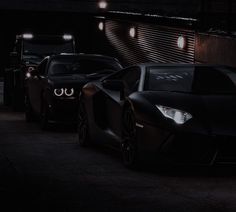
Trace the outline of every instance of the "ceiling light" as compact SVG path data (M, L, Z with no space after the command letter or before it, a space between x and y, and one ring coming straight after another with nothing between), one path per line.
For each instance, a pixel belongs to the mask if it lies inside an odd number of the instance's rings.
M73 36L69 34L64 34L63 37L64 40L72 40Z
M29 33L26 33L21 36L25 39L32 39L33 38L33 34Z
M106 1L101 1L98 3L98 7L101 9L106 9L108 5Z

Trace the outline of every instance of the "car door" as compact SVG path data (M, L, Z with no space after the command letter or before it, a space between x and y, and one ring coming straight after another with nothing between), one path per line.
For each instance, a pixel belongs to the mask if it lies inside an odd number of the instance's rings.
M41 94L42 92L45 79L46 71L48 60L49 59L44 59L40 64L37 69L37 74L36 74L33 76L31 78L29 82L29 96L31 105L34 111L39 114L41 109Z
M103 88L102 88L104 93L105 93L104 103L105 109L105 117L107 128L110 132L112 134L117 138L121 138L122 119L123 107L126 96L127 97L133 92L137 91L138 87L138 83L140 79L141 72L139 68L137 67L131 67L126 69L122 70L123 71L111 80L118 80L123 82L124 86L124 90L122 91L124 94L124 98L120 98L122 95L120 91L116 91ZM118 142L121 139L117 139Z

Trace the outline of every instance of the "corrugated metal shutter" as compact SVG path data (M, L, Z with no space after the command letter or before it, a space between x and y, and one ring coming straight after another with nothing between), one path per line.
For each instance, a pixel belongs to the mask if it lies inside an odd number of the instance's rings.
M160 26L154 24L134 23L128 23L124 21L106 20L106 30L105 30L107 38L110 43L114 48L123 61L130 65L132 64L144 62L152 62L175 63L193 63L194 61L195 34L194 31L189 30L166 27ZM186 49L179 49L177 46L177 40L180 35L185 36L187 40L187 45ZM131 26L135 26L137 30L137 37L132 39L129 35L129 30Z

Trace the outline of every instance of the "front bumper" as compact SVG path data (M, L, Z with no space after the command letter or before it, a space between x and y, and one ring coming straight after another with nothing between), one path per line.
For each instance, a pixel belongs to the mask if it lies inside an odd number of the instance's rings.
M181 164L211 165L221 163L236 163L236 136L218 135L212 135L206 130L201 129L189 131L173 130L174 131L169 130L159 127L148 124L143 124L142 127L137 127L137 135L138 145L141 150L143 158L152 156L160 162L162 163Z
M66 98L62 97L63 98L54 98L49 104L49 121L53 122L62 123L71 123L73 124L77 122L78 101L78 98L74 97L70 97Z

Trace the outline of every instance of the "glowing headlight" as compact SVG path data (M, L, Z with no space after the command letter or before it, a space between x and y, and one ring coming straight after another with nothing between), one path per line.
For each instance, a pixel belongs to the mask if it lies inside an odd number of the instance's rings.
M31 77L31 73L29 72L26 73L26 78L30 78Z
M160 105L156 105L156 106L161 113L167 118L169 118L175 121L175 123L179 124L183 124L192 118L192 115L190 113L176 109Z
M54 93L56 97L57 95L59 97L63 95L64 93L64 89L62 88L60 89L54 89Z
M66 88L64 91L66 96L70 97L71 96L74 94L74 89L73 88L69 89Z

